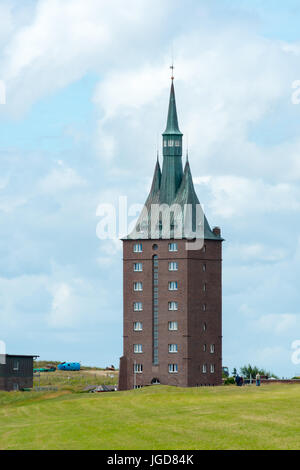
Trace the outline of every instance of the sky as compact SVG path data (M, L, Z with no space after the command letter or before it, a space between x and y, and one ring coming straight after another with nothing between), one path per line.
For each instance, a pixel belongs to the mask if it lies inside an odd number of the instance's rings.
M189 159L197 193L211 226L220 226L225 240L223 247L223 365L238 368L249 362L270 370L282 378L300 374L300 365L292 362L292 343L300 339L300 106L295 99L300 73L300 6L297 0L184 0L29 0L21 3L17 0L0 0L0 79L6 90L5 103L0 105L0 337L10 354L38 354L45 360L75 360L87 365L118 365L122 350L122 243L117 240L101 240L95 235L99 218L99 204L118 203L119 197L126 196L129 204L144 204L150 185L158 146L166 123L172 54L175 62L175 87L180 127L184 134L184 145L189 147Z

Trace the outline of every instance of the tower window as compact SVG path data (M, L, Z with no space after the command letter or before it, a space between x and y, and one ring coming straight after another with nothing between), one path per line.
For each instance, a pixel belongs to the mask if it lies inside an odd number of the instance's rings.
M143 371L143 365L141 364L134 364L134 373L142 373Z
M178 282L176 281L172 281L170 282L169 283L169 290L172 291L178 290Z
M174 145L174 140L168 140L168 147L173 147Z
M140 322L134 322L134 331L142 331L143 329L143 324Z
M169 265L169 271L177 271L178 269L178 263L176 262L170 262Z
M142 311L143 309L143 304L140 302L135 302L134 305L134 311Z
M178 139L176 142L175 140L175 145L176 147L180 147L180 142Z
M176 252L178 251L178 247L177 243L170 243L169 246L169 252Z
M137 243L139 244L135 244L133 247L133 251L136 253L139 253L143 251L142 246L142 244L141 243Z
M169 311L173 311L178 310L178 303L173 301L168 303L168 307Z
M134 344L134 352L135 354L139 354L143 352L142 348L142 344Z
M134 291L143 291L143 286L142 282L134 282Z
M176 322L168 322L168 327L169 331L177 331L178 329L178 323Z
M178 351L178 345L176 344L169 344L168 347L169 353L177 353Z
M169 373L177 373L178 371L178 364L169 364Z
M142 263L134 263L134 271L137 272L141 272L143 270L143 266Z

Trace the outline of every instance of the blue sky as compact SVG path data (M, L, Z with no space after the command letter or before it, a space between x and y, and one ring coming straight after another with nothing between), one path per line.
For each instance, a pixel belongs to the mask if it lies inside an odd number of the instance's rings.
M100 241L96 235L98 204L118 201L119 196L128 196L129 202L143 204L147 195L155 163L158 137L164 129L168 103L171 51L174 50L177 105L181 130L189 140L190 162L197 192L211 225L220 225L225 239L223 257L223 308L224 364L232 368L251 362L286 377L300 372L300 366L291 362L291 342L300 339L300 295L299 290L300 262L300 105L292 104L293 82L300 79L300 7L297 1L186 0L127 0L31 0L20 5L16 0L0 0L0 79L6 83L6 105L0 104L0 255L0 339L5 341L10 353L39 354L43 359L78 360L90 365L117 364L122 351L122 253L120 241Z

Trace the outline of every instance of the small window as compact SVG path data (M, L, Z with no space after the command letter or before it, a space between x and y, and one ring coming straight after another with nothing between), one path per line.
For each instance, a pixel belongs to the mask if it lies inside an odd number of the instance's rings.
M202 306L203 311L205 312L206 310L206 306L205 302Z
M158 249L158 245L157 244L153 244L152 248L153 250L157 250Z
M19 371L19 362L18 360L14 360L13 363L13 370L15 371Z
M168 327L169 331L177 331L178 329L178 323L176 322L168 322Z
M176 281L172 281L170 282L169 283L169 290L172 291L178 290L178 282Z
M170 262L169 265L169 271L178 271L178 263L176 262Z
M143 286L142 282L134 282L134 291L141 291L143 290Z
M169 311L174 311L178 310L178 303L176 302L171 301L173 302L168 302L168 307Z
M207 348L206 344L203 344L203 352L206 352Z
M177 353L178 351L178 345L176 344L169 344L168 347L169 353Z
M207 373L207 365L205 364L203 364L202 368L202 372L205 373Z
M177 373L178 371L178 364L169 364L169 373Z
M142 344L134 344L134 352L135 354L139 354L143 352L142 348Z
M178 247L177 243L169 243L169 252L176 252L178 251Z
M139 253L143 251L142 246L142 244L140 243L136 244L135 244L133 248L133 250L135 253Z
M143 329L143 324L140 322L134 322L134 331L142 331Z
M203 331L206 331L207 329L207 325L205 322L203 325Z
M143 310L143 306L142 302L135 302L134 305L134 311L141 311Z
M143 269L142 263L134 263L134 271L137 272L141 272Z
M213 373L215 372L215 365L213 364L211 364L210 368L210 372Z
M206 270L206 265L207 264L203 263L203 272L207 271Z
M178 147L180 147L180 141L178 140L175 141L175 146Z
M205 283L203 283L203 292L206 292L207 286L207 284Z
M174 140L168 140L168 147L173 147L174 145Z
M168 141L164 140L164 147L167 147L167 142Z
M143 365L141 364L134 364L134 373L142 373L143 371Z
M215 345L213 344L211 344L210 348L210 352L213 354L215 351Z

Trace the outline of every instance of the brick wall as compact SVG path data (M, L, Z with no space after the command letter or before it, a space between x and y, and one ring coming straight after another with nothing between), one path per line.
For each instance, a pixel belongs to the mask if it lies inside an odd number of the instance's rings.
M218 385L222 383L222 328L221 319L222 315L221 256L221 242L205 241L206 250L186 251L186 240L177 240L178 252L169 252L168 246L171 240L143 240L143 253L133 253L133 247L136 241L124 240L123 247L124 333L124 351L120 366L120 374L119 389L132 389L136 379L136 385L150 385L153 378L157 378L163 384L182 386ZM158 322L159 334L159 365L153 365L153 255L158 255L159 271L158 293L159 305ZM143 364L143 372L134 376L133 369L134 361ZM143 312L133 312L133 302L143 302ZM142 321L143 331L133 332L133 321ZM178 331L168 331L168 321L178 321ZM143 354L133 354L133 344L143 344ZM168 291L168 283L173 280L178 282L178 291ZM169 261L178 261L179 271L169 271ZM133 272L134 262L143 262L143 272ZM143 292L133 291L133 282L143 282ZM178 364L178 373L170 374L167 366L174 363ZM168 305L170 301L178 302L178 311L168 311ZM178 353L169 353L168 344L178 344ZM207 373L203 375L202 368L203 363L207 363ZM216 345L214 354L209 353L211 344ZM210 364L215 365L215 372L210 372ZM207 323L207 331L203 331L203 322ZM207 352L203 351L203 344L207 344ZM202 271L204 262L207 270ZM207 310L203 311L204 302ZM152 247L158 245L157 251ZM202 290L205 282L206 290Z

